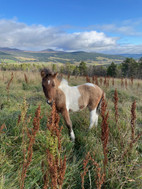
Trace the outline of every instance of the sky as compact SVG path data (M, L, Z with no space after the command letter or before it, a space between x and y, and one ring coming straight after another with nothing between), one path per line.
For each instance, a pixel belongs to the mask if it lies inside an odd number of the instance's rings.
M134 53L138 54L142 53L142 0L69 0L0 0L0 47L18 48L24 50L41 50L48 49L70 51L79 51L96 52L114 54Z

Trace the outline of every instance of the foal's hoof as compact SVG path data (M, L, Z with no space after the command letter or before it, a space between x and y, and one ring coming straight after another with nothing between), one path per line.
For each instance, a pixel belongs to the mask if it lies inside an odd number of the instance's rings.
M71 142L74 143L75 143L75 137L73 140L71 137Z
M75 142L75 136L73 131L71 131L70 136L72 142Z

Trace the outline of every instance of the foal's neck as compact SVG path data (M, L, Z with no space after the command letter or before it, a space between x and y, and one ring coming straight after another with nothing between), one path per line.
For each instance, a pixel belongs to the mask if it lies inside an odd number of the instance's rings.
M68 84L68 81L64 79L63 78L60 82L59 88L70 87Z

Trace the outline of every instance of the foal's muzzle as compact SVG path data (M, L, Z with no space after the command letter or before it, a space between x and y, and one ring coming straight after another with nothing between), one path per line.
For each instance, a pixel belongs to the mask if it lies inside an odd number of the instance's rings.
M47 100L47 105L48 103L51 107L53 104L53 100L51 101Z

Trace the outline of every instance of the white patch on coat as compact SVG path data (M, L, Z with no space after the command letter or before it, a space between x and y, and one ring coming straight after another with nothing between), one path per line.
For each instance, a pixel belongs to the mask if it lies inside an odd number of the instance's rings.
M91 83L86 83L84 84L90 86L95 87L95 85Z
M48 80L48 86L50 84L50 80Z
M94 110L90 111L90 124L89 129L91 129L95 123L95 126L99 125L98 124L98 115L96 111L96 107Z
M64 92L66 99L66 105L67 111L71 110L74 111L74 112L79 110L79 108L78 99L79 99L81 95L78 89L78 86L73 86L73 87L68 85L68 82L64 79L63 78L60 84L59 89L60 89Z

